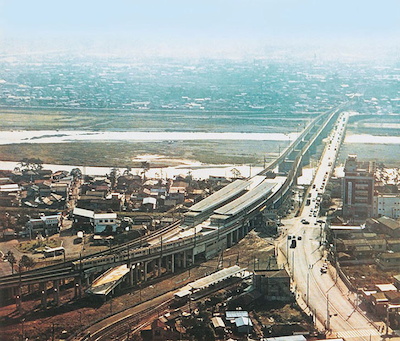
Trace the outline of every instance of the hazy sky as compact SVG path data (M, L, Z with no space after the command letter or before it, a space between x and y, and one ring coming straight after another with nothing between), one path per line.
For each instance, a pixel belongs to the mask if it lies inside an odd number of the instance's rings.
M236 48L252 46L268 46L268 44L284 44L296 42L328 43L332 45L345 43L376 44L387 40L399 42L400 32L400 0L229 0L147 0L143 1L123 0L103 1L99 0L0 0L0 37L4 46L16 48L20 45L57 42L58 46L71 47L75 41L84 42L85 46L139 46L149 49L165 49L178 46L183 49L213 49L224 45Z

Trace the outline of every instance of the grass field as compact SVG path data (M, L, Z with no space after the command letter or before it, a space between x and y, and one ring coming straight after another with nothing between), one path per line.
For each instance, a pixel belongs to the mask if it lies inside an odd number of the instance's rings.
M51 144L20 144L0 145L0 160L5 161L13 161L18 162L24 158L34 157L41 159L44 163L55 164L114 167L114 166L123 167L127 166L134 167L140 167L140 163L134 161L136 156L146 154L164 155L172 160L167 164L157 164L157 167L167 166L173 164L175 159L185 159L194 160L209 164L246 164L261 165L265 156L270 153L269 158L273 158L278 151L280 145L283 150L285 143L273 141L177 141L168 143L160 142L78 142Z

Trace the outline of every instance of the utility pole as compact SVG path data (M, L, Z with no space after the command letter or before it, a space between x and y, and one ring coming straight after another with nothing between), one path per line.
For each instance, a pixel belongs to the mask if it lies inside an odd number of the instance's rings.
M309 271L308 269L307 276L307 295L306 293L307 297L306 298L307 302L307 306L309 306Z
M326 328L329 333L330 327L330 322L329 307L329 294L327 294L327 313Z

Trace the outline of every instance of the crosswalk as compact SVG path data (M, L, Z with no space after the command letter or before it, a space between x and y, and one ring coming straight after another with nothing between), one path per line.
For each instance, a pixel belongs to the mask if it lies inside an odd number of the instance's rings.
M345 331L343 331L337 332L337 336L346 340L362 340L361 338L368 340L369 337L374 337L382 335L375 329L373 328L369 329L356 329Z

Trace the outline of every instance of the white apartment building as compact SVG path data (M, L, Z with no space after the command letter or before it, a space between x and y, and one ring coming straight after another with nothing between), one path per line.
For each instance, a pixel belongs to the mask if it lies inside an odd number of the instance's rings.
M400 194L379 194L374 196L373 211L374 217L385 216L395 219L400 218Z

